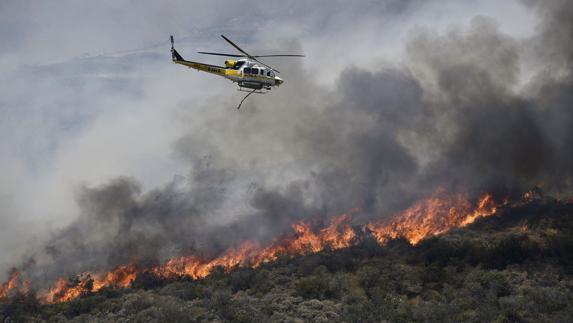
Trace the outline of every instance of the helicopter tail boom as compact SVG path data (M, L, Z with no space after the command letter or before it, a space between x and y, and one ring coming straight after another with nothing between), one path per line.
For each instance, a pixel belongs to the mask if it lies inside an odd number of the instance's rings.
M173 36L170 36L171 43L171 47L172 59L174 63L183 65L197 70L206 72L222 76L225 76L225 67L219 66L190 61L186 60L178 53L174 47L174 41Z

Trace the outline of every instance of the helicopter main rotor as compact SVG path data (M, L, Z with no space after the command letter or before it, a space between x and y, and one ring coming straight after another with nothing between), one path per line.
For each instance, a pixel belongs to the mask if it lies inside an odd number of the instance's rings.
M266 67L278 73L280 73L278 70L262 62L257 58L266 57L305 57L304 55L292 54L287 54L265 55L251 55L245 51L225 36L221 34L221 37L240 52L243 55L212 52L203 52L201 51L197 53L203 54L219 56L234 57L245 57L252 60L257 62Z

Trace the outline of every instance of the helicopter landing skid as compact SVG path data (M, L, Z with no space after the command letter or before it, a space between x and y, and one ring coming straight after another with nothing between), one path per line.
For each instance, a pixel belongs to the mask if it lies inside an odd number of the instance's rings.
M257 89L253 90L252 89L246 90L242 88L238 88L240 89L237 89L237 91L244 92L260 94L265 94L269 92L270 91L266 91L266 92L261 89Z

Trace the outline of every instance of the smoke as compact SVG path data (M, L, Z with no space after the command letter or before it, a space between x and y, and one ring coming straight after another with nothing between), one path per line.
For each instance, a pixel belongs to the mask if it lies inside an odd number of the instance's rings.
M59 276L90 270L103 270L132 261L160 262L177 255L215 254L245 239L267 242L289 229L292 223L309 217L323 219L359 206L365 216L380 217L390 215L438 187L475 194L490 192L500 195L517 194L537 186L553 194L570 194L573 183L573 86L572 3L558 0L526 3L543 18L538 34L525 40L512 37L502 31L495 20L480 16L474 18L468 27L452 27L444 33L420 27L410 35L403 64L367 69L349 65L338 77L333 87L318 84L309 70L294 61L282 66L287 83L270 96L252 98L240 111L229 111L236 99L217 97L201 102L186 102L178 105L177 116L187 129L172 145L173 156L191 166L189 173L161 187L146 191L136 178L120 177L99 186L83 186L77 190L78 219L65 229L54 233L42 250L35 252L26 272L30 277L49 281ZM537 67L536 74L523 86L523 59ZM288 44L290 51L298 45Z

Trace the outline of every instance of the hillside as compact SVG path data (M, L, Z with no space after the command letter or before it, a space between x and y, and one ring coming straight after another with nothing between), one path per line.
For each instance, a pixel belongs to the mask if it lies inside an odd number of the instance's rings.
M454 321L483 322L568 322L573 315L573 203L547 198L540 198L526 203L503 207L493 216L482 219L467 227L425 240L414 246L401 239L394 240L382 247L372 238L365 238L359 245L335 251L330 250L291 259L285 257L255 269L243 268L226 273L218 267L205 279L163 280L151 275L140 275L129 289L106 288L95 294L88 294L67 303L42 304L32 295L15 294L0 306L0 322L188 322L193 321L272 322L431 322Z

